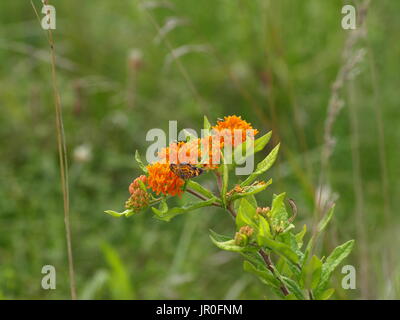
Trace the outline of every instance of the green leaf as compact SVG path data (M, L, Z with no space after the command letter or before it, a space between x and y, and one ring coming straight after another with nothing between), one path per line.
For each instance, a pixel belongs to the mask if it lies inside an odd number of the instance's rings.
M204 187L198 183L192 180L188 180L187 183L187 187L196 191L201 194L207 198L215 198L214 194L209 190Z
M231 237L219 234L210 229L209 228L210 234L210 236L214 238L216 241L220 242L224 242L230 240L232 240Z
M248 272L258 277L261 281L267 285L277 289L279 289L280 285L279 281L277 280L270 270L267 269L261 270L257 268L251 263L248 261L244 261L243 265L243 269L247 272Z
M267 143L269 142L272 135L272 131L269 131L269 132L259 138L255 140L254 145L254 151L255 153L260 151L263 150Z
M280 144L278 144L268 155L268 156L257 165L256 169L253 173L248 176L246 180L242 182L241 187L246 186L252 183L257 177L265 172L272 166L276 159L279 150Z
M270 227L268 222L264 217L260 216L259 217L259 229L257 239L259 239L261 240L257 240L261 246L260 242L261 243L263 243L263 238L267 238L271 239L272 237L271 230L270 232Z
M328 289L324 291L317 297L315 297L316 299L321 300L327 300L332 296L335 291L335 289L333 288L329 288L331 289Z
M329 210L322 220L320 222L318 225L318 233L321 233L326 227L331 220L333 216L335 207L334 204Z
M264 190L270 185L272 184L272 179L271 179L264 183L260 183L245 187L244 187L242 192L234 193L233 194L229 199L229 201L233 201L240 198L246 197L250 195L253 195L260 192Z
M323 218L318 224L316 233L312 236L307 245L305 252L304 259L304 263L308 258L311 250L318 237L322 231L324 231L328 224L331 220L333 216L335 206L332 206L325 216Z
M122 212L118 212L110 210L104 211L106 213L114 217L118 217L118 218L123 216L128 217L133 214L138 212L135 212L131 209L129 209Z
M247 246L239 246L235 244L235 240L233 239L228 240L224 241L218 241L218 240L214 238L212 234L210 234L210 237L213 243L219 248L226 251L239 252L256 252L258 248Z
M316 290L316 295L320 295L321 293L326 287L332 274L335 269L351 252L354 246L354 240L350 240L345 243L335 248L331 254L327 257L326 262L323 264L322 269L321 280Z
M204 123L203 127L205 130L209 130L211 129L211 125L207 117L208 116L204 116Z
M320 259L316 256L314 255L307 264L303 267L301 277L301 283L303 287L314 290L318 285L321 278L322 268L322 263Z
M301 231L295 235L296 241L298 245L298 247L300 250L303 244L303 240L304 236L305 235L307 230L307 227L304 223L303 227L302 231Z
M271 211L271 218L278 221L287 220L287 212L284 204L284 200L286 195L286 193L281 193L281 194L273 196L272 206Z
M142 170L143 172L147 173L148 171L146 167L143 163L141 159L140 154L138 150L136 150L135 155L135 159L139 166Z
M152 210L155 214L155 218L159 219L160 220L168 222L173 218L178 215L180 215L200 208L212 205L216 200L216 198L213 198L206 201L185 204L185 205L181 207L176 207L171 209L167 209L165 212L165 207L161 209L162 210L152 207Z
M236 218L236 223L237 229L240 229L240 227L245 226L250 226L254 228L258 228L257 224L255 223L254 218L256 214L256 210L250 203L246 198L242 198L240 202L239 210L238 210Z
M270 239L266 237L263 237L260 245L265 246L272 250L273 251L289 260L291 262L295 264L299 263L299 258L297 254L286 244Z
M153 212L160 216L161 216L165 215L168 211L168 205L166 199L167 198L162 198L160 203L159 205L159 209L152 208Z
M284 274L289 277L292 277L293 274L290 268L289 267L287 259L284 258L280 256L278 259L278 260L275 265L277 270L278 270L280 274Z
M245 197L244 198L240 198L234 201L234 208L236 213L237 211L238 213L241 202L242 199L243 199L247 200L250 205L254 208L254 212L258 206L257 201L254 195L249 195Z
M305 300L304 294L298 284L293 280L287 277L282 276L281 278L284 283L290 292L295 295L297 299L301 300Z
M269 141L272 135L272 131L271 131L256 140L248 139L244 142L236 147L235 148L233 152L234 158L235 163L237 164L241 163L245 161L245 159L262 150Z
M261 256L258 251L256 252L241 252L240 254L246 259L254 265L255 265L257 269L262 270L268 270L268 268L267 268L264 260Z
M291 293L283 298L285 298L285 300L298 300L296 296L292 293Z
M299 257L303 255L301 251L299 250L298 245L296 239L296 237L290 230L294 228L294 227L295 226L291 225L286 229L289 230L282 233L281 233L274 239L282 242L288 245Z

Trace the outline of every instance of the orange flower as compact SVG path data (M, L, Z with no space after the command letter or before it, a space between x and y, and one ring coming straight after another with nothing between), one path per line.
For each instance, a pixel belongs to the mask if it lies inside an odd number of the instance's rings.
M211 135L203 138L198 139L199 150L199 157L202 161L205 167L212 170L217 168L221 161L221 153L222 143L219 137Z
M183 193L182 188L185 182L184 180L180 178L171 171L168 163L156 162L147 166L148 172L148 176L147 181L148 187L152 189L157 195L161 193L165 195L169 194L172 196L179 195L179 196Z
M179 152L182 146L185 145L185 142L172 142L168 147L164 148L158 153L158 157L162 163L178 163Z
M200 164L210 169L216 168L220 158L220 143L219 136L212 140L212 135L207 137L194 139L188 142L171 143L168 147L162 149L158 155L161 163L188 163L194 165L198 165ZM204 155L204 159L202 159L203 153Z
M221 138L223 142L229 143L230 144L236 146L245 141L248 134L247 130L253 130L254 135L252 135L253 137L258 134L258 130L254 129L253 128L250 123L249 123L237 116L233 115L234 116L230 116L224 117L224 121L218 121L216 126L213 127L213 128ZM235 135L235 130L237 133L237 129L241 131L241 140L234 139ZM227 141L224 141L226 137L231 138Z

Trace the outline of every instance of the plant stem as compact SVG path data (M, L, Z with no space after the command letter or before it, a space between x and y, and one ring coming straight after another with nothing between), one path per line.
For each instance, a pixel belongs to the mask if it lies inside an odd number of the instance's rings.
M200 199L205 201L208 200L210 200L193 190L189 188L187 188L186 191L191 194L199 198ZM217 202L213 202L215 203L212 203L212 205L217 207L221 207L222 206L217 203Z
M70 218L69 190L67 152L65 133L63 123L61 101L57 80L56 69L56 61L53 36L50 28L47 32L49 47L50 45L50 58L52 82L55 105L57 137L59 157L61 182L63 195L64 213L64 219L67 249L68 262L69 270L70 286L71 300L77 300L74 267L73 259L71 233ZM31 4L40 23L39 15L33 2L31 0ZM48 1L46 0L43 4L48 5Z
M263 249L261 249L260 248L259 253L262 257L267 267L271 272L277 279L281 284L281 286L280 288L284 296L290 295L289 294L289 292L279 275L275 273L275 267L270 258L269 254L265 253Z

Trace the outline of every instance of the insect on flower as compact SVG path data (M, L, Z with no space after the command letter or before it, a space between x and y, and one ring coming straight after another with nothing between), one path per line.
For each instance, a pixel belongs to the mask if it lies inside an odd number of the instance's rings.
M170 170L176 175L182 179L187 180L198 176L204 172L204 170L188 163L182 163L178 164L170 164Z

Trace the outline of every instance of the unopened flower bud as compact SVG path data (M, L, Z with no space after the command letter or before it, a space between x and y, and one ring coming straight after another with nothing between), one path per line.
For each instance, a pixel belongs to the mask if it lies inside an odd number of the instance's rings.
M252 235L254 231L252 227L248 226L242 226L239 231L239 233L246 235L247 237L251 237L251 235Z
M134 180L129 187L129 191L131 195L129 199L126 201L125 206L127 209L131 209L135 212L137 212L141 210L149 205L150 198L150 194L145 190L143 190L142 185L146 185L147 178L144 174Z
M270 208L268 207L262 207L264 208L259 207L256 209L256 213L264 217L267 217L269 212L270 212Z
M235 244L241 246L245 246L248 244L249 240L249 239L252 235L254 231L252 227L248 226L243 226L238 230L240 231L236 232L234 240L235 240Z
M248 236L242 233L238 232L236 232L234 240L236 245L241 246L246 246L248 242Z

